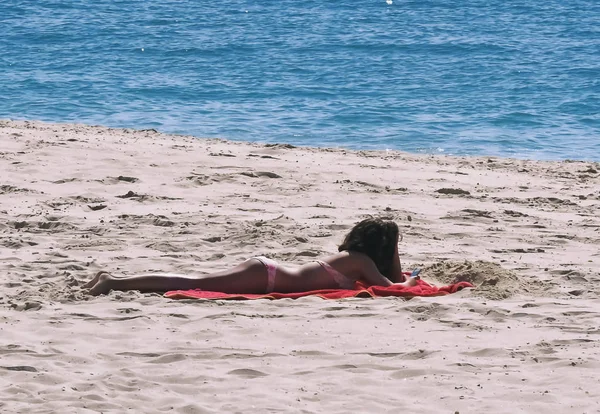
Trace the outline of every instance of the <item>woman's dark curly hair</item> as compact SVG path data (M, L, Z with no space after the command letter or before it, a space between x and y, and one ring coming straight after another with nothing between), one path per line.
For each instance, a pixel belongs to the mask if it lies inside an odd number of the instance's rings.
M392 221L387 221L377 218L370 218L362 221L355 225L346 236L342 244L338 247L338 251L352 251L364 253L372 259L381 274L390 278L394 254L399 233L398 225Z

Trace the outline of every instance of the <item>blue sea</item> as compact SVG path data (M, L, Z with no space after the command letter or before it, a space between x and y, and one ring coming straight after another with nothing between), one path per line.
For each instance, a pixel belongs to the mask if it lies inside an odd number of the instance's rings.
M582 159L600 161L600 0L360 0L278 0L179 1L173 0L1 0L0 5L0 118L71 122L135 128L153 128L165 132L239 140L364 149L396 149L420 153L504 156L539 159Z

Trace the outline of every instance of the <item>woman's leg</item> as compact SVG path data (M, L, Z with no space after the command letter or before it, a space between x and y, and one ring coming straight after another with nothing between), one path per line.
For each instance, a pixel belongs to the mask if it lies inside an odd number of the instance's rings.
M232 269L207 275L193 276L165 274L156 274L125 276L115 276L105 272L99 272L93 280L84 286L89 288L92 295L106 294L111 290L138 290L144 292L163 292L171 290L179 290L198 289L228 293L266 293L267 281L267 271L264 265L256 259L249 259Z

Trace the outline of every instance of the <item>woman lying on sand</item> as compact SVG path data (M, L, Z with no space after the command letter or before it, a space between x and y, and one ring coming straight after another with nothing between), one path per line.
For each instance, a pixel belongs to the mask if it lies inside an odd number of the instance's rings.
M282 293L300 292L324 289L353 289L355 282L359 279L376 286L389 286L395 284L406 286L414 286L416 282L415 278L405 279L402 273L398 251L399 233L398 227L394 222L377 219L367 219L360 222L351 229L338 249L339 253L295 268L283 267L272 260L262 256L249 259L230 270L197 276L154 274L116 277L106 272L100 272L85 286L92 295L106 294L111 290L137 290L145 292L163 292L171 290L182 290L197 289L227 293L269 293L274 291Z

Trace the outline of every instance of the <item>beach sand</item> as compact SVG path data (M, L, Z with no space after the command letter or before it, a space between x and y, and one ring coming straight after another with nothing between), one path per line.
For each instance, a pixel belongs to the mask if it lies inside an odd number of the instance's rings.
M158 413L282 412L537 413L600 413L600 164L587 162L546 162L496 158L417 155L393 151L356 151L236 142L91 126L0 120L0 412L51 413L133 412ZM404 269L423 267L422 279L441 285L458 279L473 281L478 288L443 297L405 299L397 298L327 301L319 299L236 301L167 300L160 295L117 291L101 297L88 297L80 286L101 269L125 275L147 272L204 273L223 269L260 254L291 264L302 264L335 251L343 236L356 222L371 215L396 220L404 236L400 251Z

